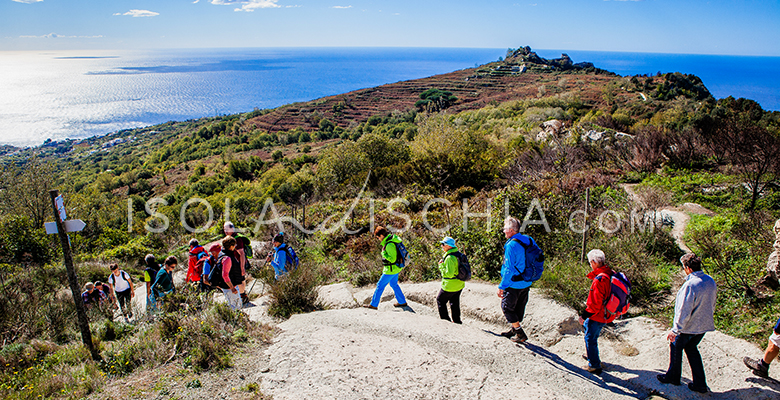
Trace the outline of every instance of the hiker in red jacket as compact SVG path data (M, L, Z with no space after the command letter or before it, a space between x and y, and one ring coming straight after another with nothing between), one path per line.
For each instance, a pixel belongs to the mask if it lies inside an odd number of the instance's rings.
M209 257L205 250L199 243L197 239L194 238L189 241L188 262L188 269L185 282L198 282L201 291L205 291L204 285L202 284L201 279L203 264Z
M588 260L592 270L587 276L587 278L593 280L586 303L586 310L580 315L579 322L585 327L585 340L588 363L587 371L597 375L602 372L602 368L599 356L598 343L598 338L603 327L615 319L616 315L607 316L605 309L605 304L611 292L611 285L610 278L614 273L611 268L607 266L604 252L598 249L593 249L587 254Z

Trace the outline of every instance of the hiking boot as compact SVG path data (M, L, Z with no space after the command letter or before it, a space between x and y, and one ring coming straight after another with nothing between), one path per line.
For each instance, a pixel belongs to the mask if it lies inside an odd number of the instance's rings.
M394 303L394 307L407 307L407 303L402 303L404 304L398 303Z
M746 356L743 360L744 364L750 369L751 369L753 374L760 377L765 378L769 378L768 371L768 367L764 366L760 359L753 359Z
M510 327L510 329L508 331L504 332L503 331L500 335L504 337L509 338L513 337L516 333L513 327Z
M602 368L596 368L589 366L588 365L585 369L589 372L595 375L599 375L603 372Z
M514 330L516 334L516 335L510 339L512 341L516 343L523 343L528 340L528 338L526 334L523 330L523 329L519 327L515 329Z
M246 293L241 293L240 296L241 296L242 304L245 305L249 303L249 299Z
M709 391L708 390L707 386L701 386L703 387L695 386L694 386L692 382L687 384L688 388L692 391L700 393L706 393Z
M677 386L681 385L679 381L675 382L674 382L670 379L664 374L660 374L656 376L656 377L658 381L664 384L671 384Z
M368 304L361 306L364 308L372 309L373 310L377 310L377 307L373 306L369 304Z

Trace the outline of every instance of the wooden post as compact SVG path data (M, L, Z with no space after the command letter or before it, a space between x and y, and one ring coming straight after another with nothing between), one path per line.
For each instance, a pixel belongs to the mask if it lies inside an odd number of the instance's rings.
M589 202L590 195L589 194L589 187L586 190L586 196L585 209L582 239L581 251L581 255L580 262L584 261L586 253L587 233L589 227L588 224Z
M79 326L83 342L90 352L93 359L97 361L101 360L100 356L92 342L92 338L88 320L81 297L81 289L76 276L71 251L69 239L64 226L63 222L60 218L55 199L59 196L58 190L50 190L50 194L54 217L57 226L58 234L61 242L68 279L77 313Z

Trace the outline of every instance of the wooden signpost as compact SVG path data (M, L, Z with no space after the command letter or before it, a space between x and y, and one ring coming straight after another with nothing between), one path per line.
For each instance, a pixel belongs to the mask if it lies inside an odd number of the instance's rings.
M66 215L62 196L59 196L58 190L50 190L50 194L52 205L53 213L55 221L45 223L46 230L48 234L58 233L61 242L69 284L71 289L77 312L79 326L83 342L90 352L93 359L97 361L101 359L99 354L93 343L87 315L80 295L81 289L75 273L69 239L67 233L80 231L85 227L85 223L80 220L69 220L63 221Z

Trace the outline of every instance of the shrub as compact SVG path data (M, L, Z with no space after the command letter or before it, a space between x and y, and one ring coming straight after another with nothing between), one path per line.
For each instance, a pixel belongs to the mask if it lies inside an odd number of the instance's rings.
M285 318L289 318L292 314L313 311L319 308L318 299L316 271L312 270L310 265L302 261L298 268L277 281L273 282L269 282L270 286L270 301L268 309L269 314L276 317Z

